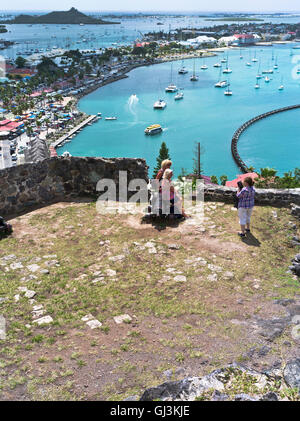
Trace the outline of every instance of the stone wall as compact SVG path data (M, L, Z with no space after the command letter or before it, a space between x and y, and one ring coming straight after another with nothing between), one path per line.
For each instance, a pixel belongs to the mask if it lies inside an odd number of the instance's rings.
M255 201L256 205L266 205L278 207L287 207L294 203L300 206L300 188L295 189L256 189ZM219 201L227 203L234 203L234 197L236 193L237 189L229 187L219 186L215 186L205 185L204 190L204 194L205 200L212 201Z
M119 181L119 171L127 171L128 182L135 178L148 180L148 168L145 159L123 158L86 158L74 157L68 158L55 157L36 163L17 166L0 171L0 215L4 217L9 218L36 208L60 201L67 201L79 197L97 197L96 184L100 179L107 178L115 181L118 191ZM300 206L300 189L284 189L280 190L270 189L257 189L256 200L256 205L289 206L292 202ZM236 189L227 187L205 185L205 200L233 203ZM135 193L129 191L128 196Z
M105 178L113 179L116 183L118 191L118 184L119 171L127 171L128 182L135 178L140 178L148 181L148 168L144 159L122 158L105 159L107 158L87 158L73 157L69 158L55 157L37 163L21 165L5 169L0 171L0 215L4 217L9 218L24 212L59 201L65 201L84 196L97 197L96 189L96 185L99 180Z

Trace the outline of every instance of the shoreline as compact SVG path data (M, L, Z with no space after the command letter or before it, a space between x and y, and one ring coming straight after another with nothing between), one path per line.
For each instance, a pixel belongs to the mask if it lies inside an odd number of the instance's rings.
M78 101L93 92L102 87L112 83L129 77L128 73L137 68L147 66L159 64L166 62L178 61L197 58L201 58L212 57L219 55L215 53L210 53L206 54L203 54L202 56L196 55L191 56L189 55L178 57L163 59L159 59L160 61L153 62L147 63L137 63L126 67L120 74L107 79L107 80L96 83L91 86L83 92L75 95L73 97L76 102L75 107L76 111L81 112L78 106ZM73 127L63 138L67 138L72 135L74 129ZM58 146L61 142L57 143L56 140L57 145L52 145L56 150ZM90 118L92 116L86 113L86 118ZM221 50L224 51L224 49Z

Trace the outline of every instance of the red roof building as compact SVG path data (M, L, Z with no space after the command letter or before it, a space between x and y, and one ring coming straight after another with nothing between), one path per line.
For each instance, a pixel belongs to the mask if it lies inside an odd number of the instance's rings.
M258 174L254 172L250 173L249 173L238 175L236 179L229 181L226 182L226 186L229 187L233 187L237 188L238 187L237 182L239 181L243 182L243 180L247 177L251 177L253 180L258 177Z

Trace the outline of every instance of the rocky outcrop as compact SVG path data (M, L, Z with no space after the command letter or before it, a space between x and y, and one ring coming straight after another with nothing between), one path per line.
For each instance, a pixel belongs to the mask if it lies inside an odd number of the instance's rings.
M208 375L201 378L197 377L189 377L179 381L167 382L155 387L147 388L139 400L144 401L151 401L155 400L170 401L187 401L202 400L223 401L227 400L242 401L275 401L285 399L281 397L289 388L294 389L298 389L300 399L300 358L287 363L284 369L284 373L280 375L280 370L274 370L274 372L260 372L246 368L240 365L234 364L225 367L214 371ZM247 393L243 392L247 389Z
M105 178L115 181L117 193L119 188L119 171L127 171L127 183L136 178L148 181L148 168L144 159L122 158L87 158L73 157L69 158L57 157L31 164L26 164L5 169L0 171L0 215L8 218L33 209L37 207L41 207L59 201L67 201L79 197L97 197L96 186L98 181ZM129 196L135 192L128 192Z
M292 261L292 265L289 268L293 273L299 277L300 277L300 253L296 255Z
M291 214L300 220L300 206L298 203L298 205L294 203L292 203L291 206Z

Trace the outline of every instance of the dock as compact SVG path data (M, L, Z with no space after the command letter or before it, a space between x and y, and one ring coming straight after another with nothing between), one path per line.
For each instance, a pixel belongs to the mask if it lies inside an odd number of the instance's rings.
M97 116L95 115L91 115L82 122L65 135L61 137L56 141L51 144L51 147L56 148L62 143L79 130L84 127L89 123L93 121L94 121Z

